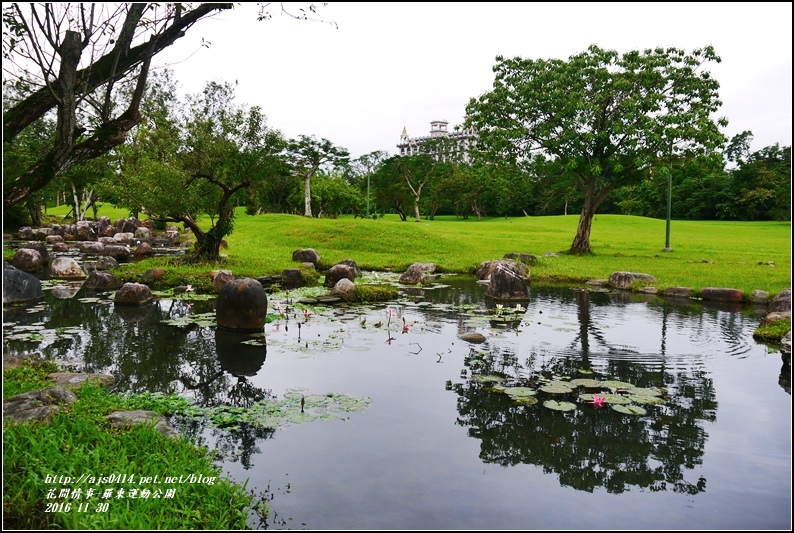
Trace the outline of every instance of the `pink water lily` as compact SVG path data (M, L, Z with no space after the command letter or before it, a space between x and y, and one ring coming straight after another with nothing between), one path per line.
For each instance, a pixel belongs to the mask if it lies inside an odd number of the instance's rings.
M194 287L193 289L192 285L188 284L185 289L185 292L189 292L194 291Z
M312 313L310 309L309 308L305 308L304 310L304 314L305 318L309 318L310 317Z
M600 398L597 394L593 394L593 401L591 402L587 402L593 404L595 408L601 408L605 406L605 398L601 397Z

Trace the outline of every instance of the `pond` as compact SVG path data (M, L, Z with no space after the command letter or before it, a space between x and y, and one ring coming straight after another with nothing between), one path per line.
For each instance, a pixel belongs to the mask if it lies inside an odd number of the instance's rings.
M94 294L50 280L42 305L4 312L4 354L13 355L37 351L77 370L114 374L116 392L179 392L213 415L203 419L175 417L174 422L191 437L222 452L220 463L227 475L266 496L271 513L264 521L252 514L250 527L277 529L791 529L791 418L790 369L783 369L780 351L755 342L752 335L765 310L580 289L531 286L530 301L500 308L485 300L483 288L470 278L450 276L425 289L403 288L399 300L369 306L315 305L306 316L295 292L270 295L269 313L286 315L266 324L264 335L248 337L223 333L213 326L213 300L162 295L159 302L144 309L114 307L110 293ZM485 342L461 340L464 333L481 333Z

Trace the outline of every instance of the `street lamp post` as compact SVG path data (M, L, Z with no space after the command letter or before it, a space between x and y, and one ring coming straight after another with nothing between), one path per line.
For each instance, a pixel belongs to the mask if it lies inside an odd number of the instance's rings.
M670 166L668 176L667 206L666 225L666 243L663 252L671 252L672 250L670 243L671 215L672 179L672 171L673 167L672 156L672 144L671 142L670 159Z

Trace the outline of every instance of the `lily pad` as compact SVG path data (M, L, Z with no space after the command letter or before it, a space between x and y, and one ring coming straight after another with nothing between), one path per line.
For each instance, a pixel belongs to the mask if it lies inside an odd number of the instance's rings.
M548 400L543 403L544 407L555 410L562 411L571 411L576 409L576 405L570 402L558 402L554 400Z
M601 386L609 388L614 390L619 389L634 389L635 387L633 384L625 382L617 381L604 381Z
M507 387L502 391L515 400L522 398L534 396L538 392L534 389L526 387Z
M604 399L605 403L614 404L628 404L631 400L627 397L622 395L614 394L601 394L600 396Z
M539 388L541 391L552 394L566 394L570 393L574 390L568 382L557 381L553 381Z
M662 391L656 388L643 388L637 387L639 388L631 388L628 392L633 395L641 395L646 396L659 397L663 395Z
M664 404L664 400L661 398L656 396L642 395L629 394L627 398L631 401L637 403L648 405L657 405Z
M484 375L476 374L472 376L473 380L480 383L499 383L505 380L503 377L492 375Z
M599 388L602 386L602 382L594 379L587 379L581 378L579 379L574 379L569 382L572 386L576 387L595 388Z
M643 408L639 406L633 405L611 405L612 409L619 412L626 414L635 415L644 415L648 412Z

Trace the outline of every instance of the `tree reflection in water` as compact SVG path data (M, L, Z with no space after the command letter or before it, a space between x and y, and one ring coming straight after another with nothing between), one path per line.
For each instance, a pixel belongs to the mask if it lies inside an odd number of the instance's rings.
M577 375L578 370L591 368L590 345L591 337L612 353L620 351L620 347L609 346L598 324L592 319L588 292L575 293L579 329L572 343L578 350L579 357L562 357L537 349L522 363L510 348L471 349L464 361L462 376L469 375L465 382L447 385L457 394L458 424L469 428L468 435L481 441L480 460L505 466L524 463L540 466L547 473L556 473L562 485L589 492L601 486L611 493L620 493L635 487L656 491L670 490L693 495L706 490L706 478L686 479L686 471L702 463L707 435L704 425L716 419L716 395L712 380L703 372L678 372L662 364L649 366L627 358L609 358L596 374ZM507 395L494 391L490 385L473 380L473 374L504 376L506 386L539 386L541 377L566 376L627 381L638 387L663 387L668 394L663 405L647 406L647 416L630 416L607 409L596 410L580 400L577 410L565 412L544 408L542 402L532 405L517 405ZM578 391L565 400L575 402Z

